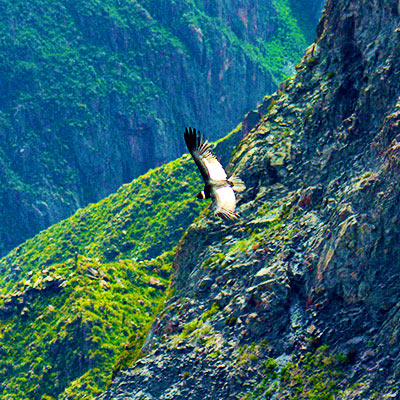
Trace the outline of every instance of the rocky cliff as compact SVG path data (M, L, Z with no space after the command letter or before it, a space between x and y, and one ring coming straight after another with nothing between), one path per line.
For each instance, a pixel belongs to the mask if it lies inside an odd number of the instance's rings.
M287 0L257 1L127 1L63 1L33 0L29 2L20 0L12 2L0 1L0 58L0 254L4 254L28 237L73 213L78 208L100 199L149 169L179 156L183 151L183 141L179 133L188 122L205 130L213 140L234 128L246 111L254 107L264 95L273 91L283 76L291 73L293 63L299 59L315 27L313 17L318 9L299 10L298 3Z
M179 244L174 263L176 269L175 292L152 326L139 359L134 366L119 375L101 399L307 399L387 399L400 397L400 285L400 228L399 132L400 116L400 3L396 0L366 1L358 0L328 0L315 42L307 51L294 77L284 82L277 93L258 110L259 121L235 151L231 169L243 178L248 188L239 199L240 221L228 224L213 218L207 210L188 230Z

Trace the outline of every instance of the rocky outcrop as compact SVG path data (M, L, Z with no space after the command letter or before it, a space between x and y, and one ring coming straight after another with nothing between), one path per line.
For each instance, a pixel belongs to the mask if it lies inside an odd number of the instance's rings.
M35 0L28 8L23 1L9 2L2 12L0 28L4 39L0 45L0 52L3 56L0 77L0 254L4 254L28 237L70 215L78 208L100 199L149 169L179 156L185 149L180 133L185 125L196 125L214 140L232 129L246 111L254 107L259 99L276 89L276 84L301 54L306 43L304 31L312 31L315 27L309 17L298 20L288 1L268 3L256 1L203 1L195 3L182 1L120 1L117 6L113 1L78 3L60 0L47 5ZM269 57L271 51L282 53L280 57Z
M134 366L118 376L101 399L131 399L326 398L361 399L399 397L400 360L399 311L400 298L399 163L400 54L398 42L400 29L399 2L394 0L376 1L328 0L318 31L317 41L307 50L294 78L285 82L274 100L235 151L231 168L244 179L248 188L239 198L240 221L227 225L206 213L188 229L178 248L175 260L176 270L175 295L157 318L142 350L143 356Z

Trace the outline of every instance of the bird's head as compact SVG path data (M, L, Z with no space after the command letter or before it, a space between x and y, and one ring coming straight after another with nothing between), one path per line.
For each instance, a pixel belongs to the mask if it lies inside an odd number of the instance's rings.
M199 199L203 199L207 198L205 197L205 193L206 192L202 191L198 193L196 197Z

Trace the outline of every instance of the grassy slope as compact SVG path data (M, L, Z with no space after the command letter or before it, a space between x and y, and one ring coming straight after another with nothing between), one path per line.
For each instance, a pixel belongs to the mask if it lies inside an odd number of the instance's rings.
M305 20L301 14L293 6L290 0L271 0L276 13L274 19L277 27L274 34L265 39L260 41L260 47L264 63L272 73L278 85L283 80L287 78L294 73L294 68L289 64L295 60L299 60L302 55L307 44L315 38L308 33L311 25L309 23L304 24Z
M65 390L65 395L79 394L80 398L87 398L103 389L122 347L131 335L140 337L141 330L151 321L156 310L164 301L171 271L172 251L184 230L204 205L192 200L201 183L193 164L187 155L177 160L154 170L124 186L115 194L98 203L78 211L74 216L53 226L17 248L0 261L1 276L0 289L2 294L0 312L0 395L2 399L34 399L56 397Z

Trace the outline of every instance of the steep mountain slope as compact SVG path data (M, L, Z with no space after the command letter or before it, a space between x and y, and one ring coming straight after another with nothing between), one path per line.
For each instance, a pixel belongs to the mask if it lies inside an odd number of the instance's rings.
M314 25L312 7L306 13L290 0L253 1L187 0L94 1L0 0L0 7L0 241L0 256L46 227L70 215L77 209L102 198L149 169L179 156L184 151L181 135L177 135L188 122L206 130L213 139L220 137L236 125L244 113L266 94L272 92L283 76L291 73L293 63L300 58Z
M173 266L177 269L174 294L154 323L142 350L143 356L133 367L119 375L101 399L288 399L387 399L400 397L400 260L400 205L399 153L400 99L400 5L398 1L328 0L315 44L308 49L295 77L283 83L278 94L270 98L268 111L236 150L231 168L245 180L248 190L241 195L239 210L243 219L230 225L211 218L205 212L188 230L178 247Z

